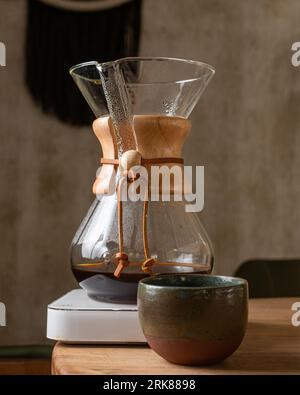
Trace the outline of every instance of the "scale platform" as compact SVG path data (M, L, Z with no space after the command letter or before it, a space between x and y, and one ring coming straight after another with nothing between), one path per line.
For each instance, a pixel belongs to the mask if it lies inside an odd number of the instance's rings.
M96 301L88 297L85 290L81 289L77 289L70 292L48 305L47 314L47 338L67 343L126 344L130 343L139 344L144 344L146 341L139 323L137 305L133 304L122 304L108 303Z

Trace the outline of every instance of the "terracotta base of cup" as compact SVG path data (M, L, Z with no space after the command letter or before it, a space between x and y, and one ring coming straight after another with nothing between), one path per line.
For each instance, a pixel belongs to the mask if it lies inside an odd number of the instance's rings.
M175 364L201 366L208 365L220 362L228 357L238 348L242 341L243 337L240 337L228 340L204 340L184 339L176 338L172 339L168 338L149 336L145 335L145 336L150 347L158 354L166 360Z

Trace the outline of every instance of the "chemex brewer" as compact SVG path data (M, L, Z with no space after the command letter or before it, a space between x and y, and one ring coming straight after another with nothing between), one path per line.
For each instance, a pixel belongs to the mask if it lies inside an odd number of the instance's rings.
M186 212L185 200L177 198L182 191L172 177L166 190L152 178L152 167L183 168L182 148L191 128L191 123L188 118L214 73L214 69L205 63L171 58L126 58L107 63L89 62L72 67L70 72L75 82L96 116L93 129L100 142L103 154L93 190L96 197L73 239L71 247L72 270L81 287L85 289L89 296L98 300L122 303L135 303L139 279L155 274L174 273L210 273L213 265L213 254L211 244L196 212ZM132 183L138 180L142 186L143 179L137 180L142 174L138 169L142 167L146 173L142 199L122 199L124 191L128 193ZM170 197L169 202L163 197L167 191ZM157 199L151 200L152 194Z

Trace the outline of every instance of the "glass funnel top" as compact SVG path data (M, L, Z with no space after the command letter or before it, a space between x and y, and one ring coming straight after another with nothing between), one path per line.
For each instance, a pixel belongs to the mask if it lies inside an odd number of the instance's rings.
M180 59L157 57L152 58L134 57L105 63L89 62L77 65L70 69L70 73L86 100L97 117L109 114L101 80L100 73L102 73L102 81L106 79L122 81L126 94L127 106L130 112L135 115L158 114L162 115L188 117L214 74L214 68L206 63Z

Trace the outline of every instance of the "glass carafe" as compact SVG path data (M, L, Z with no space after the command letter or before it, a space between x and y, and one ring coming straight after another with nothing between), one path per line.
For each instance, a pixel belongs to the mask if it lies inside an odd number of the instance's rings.
M74 66L69 72L96 116L93 127L102 149L102 159L93 188L95 199L75 235L71 247L71 262L73 272L81 287L85 289L90 297L100 300L121 303L135 303L138 281L146 276L167 273L210 273L213 265L213 254L211 244L197 213L186 211L186 202L178 197L184 194L173 177L165 189L160 182L154 183L151 172L153 167L172 169L174 165L183 170L182 148L191 128L188 118L214 73L214 69L205 63L169 58L127 58L107 63L90 62ZM121 180L127 180L126 193L132 182L139 181L145 188L146 193L140 200L122 199ZM139 171L142 165L147 174L146 179ZM137 188L141 197L141 188Z

